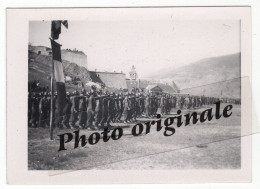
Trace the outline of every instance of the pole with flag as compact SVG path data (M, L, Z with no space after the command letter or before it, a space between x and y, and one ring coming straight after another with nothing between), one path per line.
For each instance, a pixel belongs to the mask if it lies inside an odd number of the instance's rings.
M66 21L52 21L51 30L51 39L50 37L52 52L52 64L51 91L51 102L50 129L50 139L53 140L53 135L54 121L55 119L55 124L57 127L60 123L63 115L63 109L66 97L65 82L63 69L61 55L61 45L55 41L55 40L59 38L59 34L61 33L61 24L63 24L67 29L68 27L68 22ZM54 78L56 82L57 97L55 101L54 100Z

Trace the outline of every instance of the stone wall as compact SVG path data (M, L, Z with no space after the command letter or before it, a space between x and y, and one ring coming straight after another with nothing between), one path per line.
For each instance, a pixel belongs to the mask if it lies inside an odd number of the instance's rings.
M79 51L76 51L62 50L62 60L66 60L72 63L75 63L80 66L87 68L87 54L86 56L83 52Z

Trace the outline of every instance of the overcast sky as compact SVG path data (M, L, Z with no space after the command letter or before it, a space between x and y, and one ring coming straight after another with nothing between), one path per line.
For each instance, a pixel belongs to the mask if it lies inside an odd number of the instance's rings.
M96 69L102 71L122 71L128 73L134 64L140 77L144 77L148 74L160 69L170 67L177 67L197 61L204 58L229 54L240 52L240 22L233 20L206 21L190 20L173 20L171 18L160 20L138 20L140 19L120 21L114 20L110 21L109 19L103 20L68 21L69 25L69 29L62 28L62 32L58 41L62 44L63 49L68 48L72 49L76 48L84 52L88 57L88 68L92 70ZM50 47L50 43L49 38L51 29L51 23L47 21L31 21L29 24L29 41L34 45L41 45Z

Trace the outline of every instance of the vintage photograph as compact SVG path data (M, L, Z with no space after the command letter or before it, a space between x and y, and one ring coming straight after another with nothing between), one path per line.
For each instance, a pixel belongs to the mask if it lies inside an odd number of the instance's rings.
M152 20L138 19L138 15L129 19L125 16L120 19L80 20L29 20L28 66L28 170L74 170L85 169L108 170L130 170L134 169L143 170L196 169L241 169L241 50L240 46L241 24L240 20L175 20L173 15L169 15L165 20Z

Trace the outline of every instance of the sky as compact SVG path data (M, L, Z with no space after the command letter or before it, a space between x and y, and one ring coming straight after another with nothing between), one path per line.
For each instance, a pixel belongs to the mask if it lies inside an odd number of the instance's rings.
M231 54L240 52L240 20L176 20L169 18L167 19L156 19L152 20L130 19L111 20L107 19L93 20L89 19L78 21L72 21L68 20L69 28L62 27L62 32L58 41L62 45L62 49L68 48L73 49L75 48L82 51L87 55L88 66L88 70L113 71L128 73L134 64L140 78L145 77L158 70L171 67L178 67L192 63L204 58ZM29 42L33 45L41 45L50 47L49 36L50 38L51 25L51 21L30 21L29 26Z

